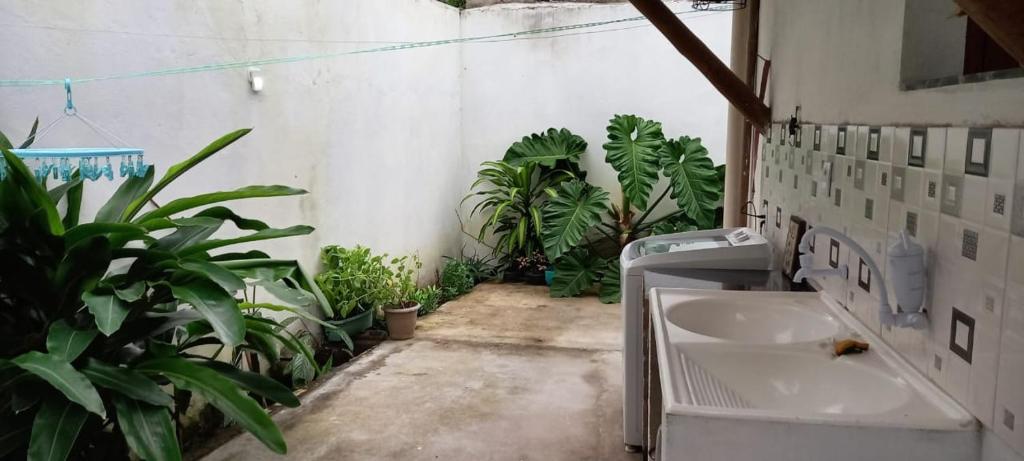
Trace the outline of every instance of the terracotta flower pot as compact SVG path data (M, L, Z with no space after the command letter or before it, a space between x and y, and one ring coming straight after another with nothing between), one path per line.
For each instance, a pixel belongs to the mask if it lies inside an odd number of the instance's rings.
M404 340L413 338L414 336L417 319L417 312L420 307L419 303L411 303L404 306L383 307L384 312L390 339L395 340Z

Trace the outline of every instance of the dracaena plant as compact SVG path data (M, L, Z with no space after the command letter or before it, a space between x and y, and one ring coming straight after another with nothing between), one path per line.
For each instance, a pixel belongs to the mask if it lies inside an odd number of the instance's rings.
M565 129L557 130L552 128L543 133L534 133L511 145L507 151L502 161L483 163L477 179L471 187L472 192L464 198L463 202L473 198L479 199L469 215L481 214L483 221L477 239L482 242L491 234L496 238L492 249L504 266L510 266L515 259L541 253L543 249L542 236L543 223L542 206L545 201L557 194L555 188L558 184L582 176L579 164L580 156L586 151L587 143L580 137Z
M182 458L175 430L178 418L193 393L199 395L274 451L283 454L287 448L279 430L254 398L294 407L300 403L291 391L275 381L216 359L220 350L253 352L273 362L283 347L315 364L310 347L276 321L259 314L266 310L285 311L319 323L306 309L318 303L307 281L299 281L293 266L256 251L237 253L222 251L230 245L307 234L314 229L302 225L277 230L259 221L241 217L217 203L240 199L299 195L306 191L282 186L256 186L171 200L161 207L145 211L147 204L173 181L250 131L241 129L216 140L193 157L168 169L155 184L152 167L144 177L126 179L91 222L80 222L83 183L77 178L48 191L10 151L11 143L0 137L8 177L0 183L0 458L41 460L126 458L129 450L136 459L175 460ZM245 295L248 285L260 284L284 304L259 303ZM242 231L239 237L213 238L214 232L229 222Z
M618 256L624 246L637 238L656 233L716 227L716 215L723 193L723 170L714 166L699 138L683 136L676 139L665 139L659 122L631 115L614 115L607 128L608 140L603 146L606 160L616 172L621 189L621 203L611 205L608 192L583 181L566 181L555 188L554 198L547 201L543 207L542 243L548 258L555 262L556 273L551 289L552 296L576 296L599 282L601 299L606 302L617 302L619 298L619 273ZM655 209L668 197L674 201L675 209L654 218ZM665 177L668 183L652 202L651 198L661 177Z

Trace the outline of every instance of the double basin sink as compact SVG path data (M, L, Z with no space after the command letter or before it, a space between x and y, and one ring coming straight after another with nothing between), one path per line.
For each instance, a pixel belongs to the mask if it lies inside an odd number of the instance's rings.
M661 426L658 448L659 459L732 460L950 460L973 459L977 452L977 428L974 418L838 305L816 293L750 292L657 288L651 292L653 325L661 388ZM869 343L869 350L860 354L835 356L833 341L853 339Z

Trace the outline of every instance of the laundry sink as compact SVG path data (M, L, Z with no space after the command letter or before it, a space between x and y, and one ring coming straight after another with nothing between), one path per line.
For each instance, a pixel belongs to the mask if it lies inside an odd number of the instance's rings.
M658 460L688 459L742 461L819 461L890 460L913 461L958 461L972 458L978 448L977 422L968 411L952 400L834 300L816 293L746 292L689 289L655 288L650 291L652 327L659 385L651 392L658 408L652 410L651 427L658 428ZM865 353L835 357L832 340L855 338L870 344Z
M725 389L735 393L744 407L770 410L780 410L796 414L871 415L888 413L905 405L913 398L913 390L904 379L860 362L859 358L850 356L835 358L819 351L786 350L782 351L749 350L715 347L692 347L687 349L685 360L687 369L689 392L697 403L714 404L714 395Z
M833 316L816 307L820 297L814 293L776 293L725 291L703 291L692 290L685 292L672 292L663 295L666 319L671 325L699 336L688 335L692 341L723 341L753 344L783 344L820 341L832 338L841 332L841 325Z

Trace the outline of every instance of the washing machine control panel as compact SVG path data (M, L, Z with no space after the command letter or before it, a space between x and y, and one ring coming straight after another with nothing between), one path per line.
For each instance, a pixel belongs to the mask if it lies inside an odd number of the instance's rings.
M755 245L767 243L764 237L748 228L740 228L725 235L727 241L733 246Z

